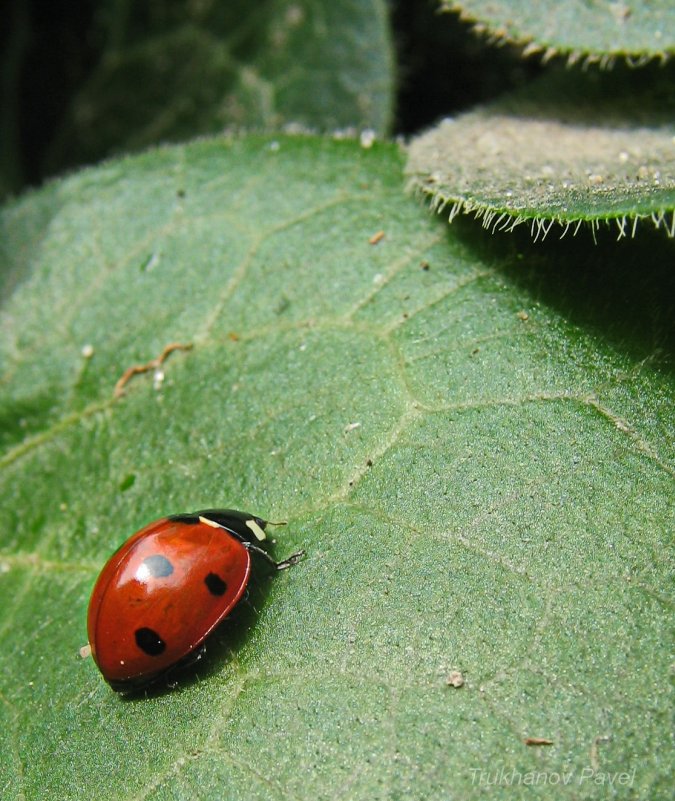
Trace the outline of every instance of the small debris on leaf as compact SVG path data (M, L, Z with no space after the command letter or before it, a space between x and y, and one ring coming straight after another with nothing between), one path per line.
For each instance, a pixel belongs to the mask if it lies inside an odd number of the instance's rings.
M159 368L170 354L177 350L189 350L193 347L192 343L183 344L179 343L171 343L165 347L159 356L142 365L134 365L126 369L116 384L113 393L115 398L121 397L124 393L125 388L133 376L139 374L151 371L155 371L155 383L156 389L161 382L158 378L160 374L162 381L164 376L162 372Z
M455 670L450 672L446 678L446 684L455 688L463 687L464 683L464 678L462 672Z

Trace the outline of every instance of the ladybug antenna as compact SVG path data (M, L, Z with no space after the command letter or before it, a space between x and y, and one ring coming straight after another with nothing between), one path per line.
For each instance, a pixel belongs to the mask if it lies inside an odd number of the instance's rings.
M276 522L270 521L266 521L266 525L273 526L283 526L287 525L287 521L282 521Z

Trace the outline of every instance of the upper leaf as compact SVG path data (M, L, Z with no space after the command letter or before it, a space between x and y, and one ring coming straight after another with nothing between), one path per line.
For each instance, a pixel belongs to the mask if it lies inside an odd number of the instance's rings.
M670 0L633 0L629 3L618 0L605 0L590 3L585 0L540 0L533 2L517 0L441 0L443 9L459 12L462 17L475 22L477 29L493 37L527 45L528 52L542 53L547 57L566 53L572 61L583 57L587 60L605 62L613 56L626 56L636 59L659 57L664 58L675 49L675 7Z
M617 220L620 235L631 232L638 218L651 216L657 226L663 224L672 236L675 232L672 213L675 208L675 98L668 70L665 75L616 71L611 74L578 74L555 71L527 87L488 106L441 123L411 142L407 170L415 186L431 197L436 209L451 205L451 219L458 210L475 211L489 227L511 228L524 220L533 220L545 229L554 220L566 226L579 221Z

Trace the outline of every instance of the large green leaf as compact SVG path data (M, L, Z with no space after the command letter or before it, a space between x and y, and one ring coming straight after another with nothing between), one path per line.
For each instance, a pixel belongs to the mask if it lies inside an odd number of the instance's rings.
M401 193L401 157L395 147L303 138L209 140L105 164L29 195L2 212L0 607L0 791L4 800L258 798L430 799L483 797L488 781L494 797L512 799L535 770L540 798L605 798L613 776L613 798L669 798L668 693L673 511L672 245L656 235L615 247L566 239L554 253L515 237L487 240L466 224L449 229ZM278 534L278 555L306 547L306 561L260 586L210 645L209 657L175 689L124 702L106 686L90 659L80 659L89 591L103 562L127 535L155 516L227 504L289 522ZM112 388L128 366L155 358L171 341L194 344L167 357L160 376L137 375L117 399ZM549 747L528 747L527 737L549 738Z
M478 30L497 39L508 40L527 45L530 52L544 53L548 57L562 53L575 60L585 56L588 60L603 61L608 57L627 56L637 59L655 57L664 58L675 49L675 8L670 0L632 0L628 3L620 0L563 0L539 0L535 3L521 0L441 0L442 8L460 13L463 18L474 22Z

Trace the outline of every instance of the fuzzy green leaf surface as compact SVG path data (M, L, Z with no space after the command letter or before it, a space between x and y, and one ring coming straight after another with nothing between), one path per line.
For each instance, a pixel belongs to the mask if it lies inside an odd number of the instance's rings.
M547 799L558 774L557 799L605 799L610 775L615 799L670 798L669 685L675 439L672 242L654 233L619 246L566 240L551 253L517 236L488 239L465 223L448 228L403 193L402 156L393 144L371 147L307 137L211 139L114 161L48 185L5 208L0 217L0 434L0 794L4 801L166 799L469 799L514 797L514 782L534 771L553 778L530 789L532 797ZM277 556L305 547L306 560L258 586L210 643L206 658L171 689L124 701L106 686L91 659L81 658L88 598L100 567L125 538L155 517L216 506L240 508L289 524L277 532ZM118 398L112 390L127 368L156 358L168 343L190 343L193 349L172 352L158 370L134 375ZM529 736L551 739L551 746L527 746Z
M632 0L626 3L619 0L596 0L590 3L585 0L540 0L535 3L517 0L441 0L441 8L461 14L462 18L474 22L479 30L495 38L527 45L532 52L543 52L548 56L567 53L573 60L585 57L600 60L608 56L628 56L634 58L664 57L675 50L675 7L670 0Z
M435 208L450 206L450 217L461 210L482 216L486 226L509 228L528 220L566 225L578 222L616 221L620 236L633 232L638 219L650 216L655 224L675 235L675 96L670 79L673 71L652 70L643 75L618 70L611 75L595 74L577 75L556 70L523 89L482 108L442 122L410 143L407 171L415 187L430 197Z
M96 160L111 153L135 150L165 141L177 141L230 128L276 129L288 123L324 131L347 127L371 128L383 135L391 122L394 79L393 52L384 0L352 0L336 3L325 0L301 0L292 4L279 0L261 3L236 2L192 4L189 10L160 6L151 13L118 0L108 0L102 33L107 43L101 60L68 109L50 156L52 166Z

